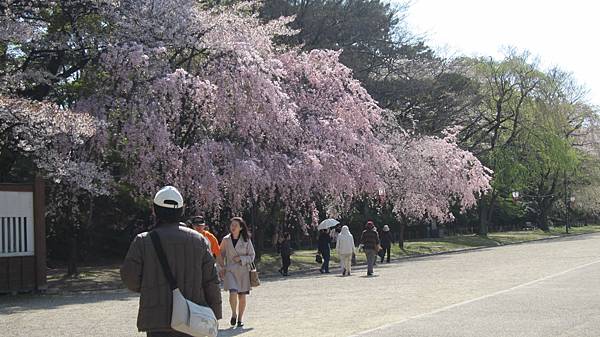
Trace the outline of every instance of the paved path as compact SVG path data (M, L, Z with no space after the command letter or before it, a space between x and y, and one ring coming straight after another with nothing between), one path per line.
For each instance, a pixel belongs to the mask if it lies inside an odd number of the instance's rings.
M353 277L342 278L336 275L315 275L266 282L250 296L246 330L224 330L219 336L352 336L442 336L446 337L459 336L599 336L600 327L600 233L548 241L501 247L470 252L415 259L378 267L375 278L363 277L363 270L357 271ZM104 293L33 297L0 297L0 330L3 336L141 336L135 329L137 296L125 291L113 291Z

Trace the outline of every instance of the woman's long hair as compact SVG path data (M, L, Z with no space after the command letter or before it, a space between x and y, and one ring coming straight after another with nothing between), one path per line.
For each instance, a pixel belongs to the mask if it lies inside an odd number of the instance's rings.
M240 236L242 237L245 242L249 241L250 237L248 226L244 219L240 217L235 217L230 220L230 221L234 221L238 222L241 228L240 232Z

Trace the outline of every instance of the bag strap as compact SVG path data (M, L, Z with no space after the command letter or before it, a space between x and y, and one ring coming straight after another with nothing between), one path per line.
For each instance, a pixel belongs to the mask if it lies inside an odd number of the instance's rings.
M163 271L165 277L169 283L171 290L174 290L178 287L168 264L167 259L162 246L159 235L156 231L151 231L150 236L155 250Z

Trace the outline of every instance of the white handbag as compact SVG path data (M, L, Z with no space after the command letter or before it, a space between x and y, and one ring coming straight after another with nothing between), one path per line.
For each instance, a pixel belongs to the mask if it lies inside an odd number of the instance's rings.
M169 267L167 260L158 235L154 230L149 234L158 257L164 274L169 283L171 289L173 293L173 301L171 323L171 328L175 330L192 336L203 337L216 337L218 333L218 321L211 308L199 305L185 298L178 287Z

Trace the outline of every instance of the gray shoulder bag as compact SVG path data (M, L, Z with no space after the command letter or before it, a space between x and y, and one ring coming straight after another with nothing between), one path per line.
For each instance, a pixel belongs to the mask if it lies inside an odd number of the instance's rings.
M218 321L211 308L199 305L189 300L185 299L177 285L174 277L168 264L158 233L153 230L150 234L151 239L165 277L168 281L173 294L173 301L171 323L171 328L175 330L192 336L203 337L216 337L218 333Z

